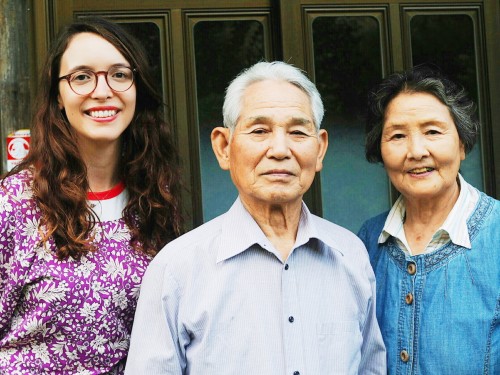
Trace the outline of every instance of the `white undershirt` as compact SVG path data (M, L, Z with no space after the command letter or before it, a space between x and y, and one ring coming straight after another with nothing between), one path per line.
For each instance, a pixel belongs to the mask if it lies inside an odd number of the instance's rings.
M115 187L116 194L112 194L108 197L104 199L89 199L88 203L93 210L96 214L101 222L107 221L111 221L120 219L123 215L123 211L128 201L128 191L124 188L117 192ZM102 196L106 196L106 192L97 193Z

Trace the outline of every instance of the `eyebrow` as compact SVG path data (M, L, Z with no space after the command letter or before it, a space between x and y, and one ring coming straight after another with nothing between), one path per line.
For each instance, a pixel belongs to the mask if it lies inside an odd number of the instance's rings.
M419 125L424 126L435 125L440 126L446 126L447 122L446 121L442 121L438 119L429 119L431 120L427 120Z
M418 124L419 127L423 127L432 125L441 126L446 126L446 121L441 121L441 120L434 118L436 119L427 119L424 121ZM384 123L384 125L383 129L392 130L397 130L406 128L407 126L406 124L402 124L395 122L397 123L390 123L386 125Z
M272 118L267 116L254 116L256 117L251 117L247 119L247 125L251 125L260 123L264 124L268 124L272 122L273 122ZM307 125L312 123L313 122L309 119L302 117L292 117L287 121L293 125Z
M69 72L75 72L81 70L88 70L93 71L95 70L91 67L87 65L79 65L70 69L69 68ZM128 65L130 64L117 63L115 64L113 64L108 67L108 70L112 68L119 67L123 67L130 68L132 67Z
M390 123L388 124L384 124L383 126L383 130L396 130L408 127L405 125L400 124L396 123L392 124Z

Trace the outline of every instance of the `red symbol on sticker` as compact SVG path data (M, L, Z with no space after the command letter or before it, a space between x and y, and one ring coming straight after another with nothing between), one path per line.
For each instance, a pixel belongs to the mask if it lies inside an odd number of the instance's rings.
M14 138L9 142L8 147L8 152L11 157L15 159L22 159L28 154L29 148L29 144L27 140L23 138Z

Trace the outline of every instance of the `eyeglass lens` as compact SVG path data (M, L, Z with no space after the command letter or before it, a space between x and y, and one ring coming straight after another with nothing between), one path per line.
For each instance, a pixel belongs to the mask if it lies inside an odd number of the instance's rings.
M70 85L74 92L81 95L87 95L94 91L97 86L98 75L106 73L106 81L108 85L113 91L120 92L128 90L132 85L134 81L134 75L132 70L127 67L115 67L106 72L96 72L89 70L83 70L74 72L70 77L69 80Z

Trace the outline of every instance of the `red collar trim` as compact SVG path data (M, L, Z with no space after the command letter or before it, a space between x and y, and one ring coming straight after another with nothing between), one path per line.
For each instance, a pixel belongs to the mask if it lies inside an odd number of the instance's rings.
M90 200L105 200L114 198L121 194L125 189L125 185L123 181L120 181L118 184L111 189L106 191L98 192L87 192L87 199Z

